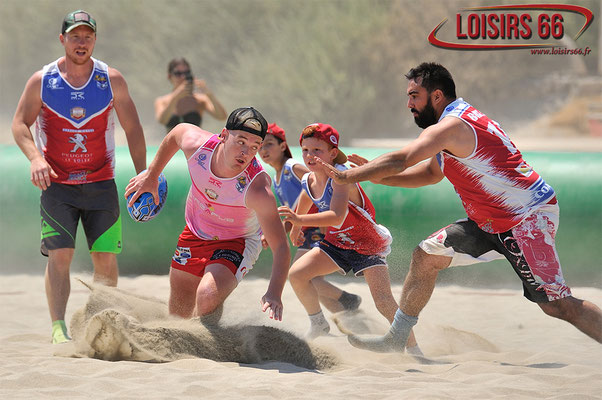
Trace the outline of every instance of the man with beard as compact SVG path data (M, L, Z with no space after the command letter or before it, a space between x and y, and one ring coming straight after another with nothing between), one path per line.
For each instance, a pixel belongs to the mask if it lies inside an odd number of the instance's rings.
M12 131L16 142L31 163L30 174L32 184L42 190L40 201L42 233L41 253L48 258L45 279L46 292L52 324L52 343L61 343L69 340L64 317L70 290L69 271L74 249L78 222L81 217L94 267L94 281L113 286L117 285L118 273L116 254L121 252L121 223L118 198L114 178L114 109L126 135L135 170L139 173L146 168L146 149L143 130L123 76L116 70L93 58L92 54L96 40L96 22L87 11L79 10L69 14L64 18L59 39L65 50L65 55L34 73L28 81L17 107L12 124ZM35 142L30 129L36 120Z
M405 280L399 307L389 332L380 338L349 336L350 343L357 347L379 352L403 352L411 328L417 323L419 314L431 297L439 271L448 267L489 261L504 257L508 260L523 283L524 297L539 305L546 314L567 321L597 341L602 343L602 311L593 303L573 297L563 277L554 241L559 219L559 209L554 191L524 160L521 154L498 124L455 95L455 84L450 73L440 64L424 63L408 72L408 105L418 126L425 129L418 138L400 150L385 154L371 161L353 154L348 158L359 167L340 171L322 163L334 180L341 184L370 180L384 185L414 188L436 183L447 177L460 197L468 217L441 229L420 243L413 252L409 271Z

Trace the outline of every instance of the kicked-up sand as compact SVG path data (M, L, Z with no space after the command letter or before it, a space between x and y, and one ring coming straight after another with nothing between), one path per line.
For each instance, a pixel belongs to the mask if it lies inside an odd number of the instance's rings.
M267 280L246 278L226 301L220 322L201 324L198 319L184 320L168 316L166 305L169 291L168 276L121 277L118 289L82 284L76 277L89 284L92 277L84 275L73 276L67 316L73 341L62 345L50 345L50 325L42 275L4 275L0 280L0 398L5 399L189 399L379 399L602 399L602 346L567 323L547 316L535 305L523 298L521 290L497 290L473 289L456 286L438 286L414 330L426 358L417 358L404 354L376 354L353 348L332 320L334 316L344 329L360 333L382 334L388 329L388 323L374 308L367 285L360 279L343 280L338 284L347 291L361 295L363 300L358 312L333 315L324 312L331 323L331 335L308 343L301 339L309 324L307 315L288 284L283 295L284 317L282 322L273 321L260 311L259 301L267 286ZM602 306L602 290L594 288L573 288L574 295ZM402 288L398 285L393 287L396 298Z

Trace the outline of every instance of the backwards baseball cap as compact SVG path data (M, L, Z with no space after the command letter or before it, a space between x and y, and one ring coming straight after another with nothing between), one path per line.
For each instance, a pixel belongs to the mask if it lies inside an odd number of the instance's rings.
M267 122L260 112L252 107L243 107L232 111L227 120L226 129L231 130L242 130L259 136L263 139L267 132L268 126Z
M61 33L64 34L69 32L75 28L79 26L84 25L90 27L95 33L97 28L95 19L87 12L83 10L78 10L68 14L63 21Z
M286 147L284 153L287 158L292 158L292 155L287 143L286 142L285 131L275 123L271 123L269 124L268 125L267 134L268 134L272 135L278 139L280 143L285 143Z
M339 140L339 133L331 125L320 123L316 123L308 125L304 128L302 132L299 141L301 145L304 138L313 137L328 143L334 147L338 149L338 153L334 160L335 164L344 164L347 160L347 156L338 148Z

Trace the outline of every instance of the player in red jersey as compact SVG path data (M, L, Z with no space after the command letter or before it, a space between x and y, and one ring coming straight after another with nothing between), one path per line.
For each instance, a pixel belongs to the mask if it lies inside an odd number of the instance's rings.
M348 338L354 346L380 352L403 351L412 327L418 322L418 315L430 299L439 271L449 267L506 258L522 281L525 297L539 305L546 314L567 321L597 341L602 343L602 311L593 303L573 297L564 280L555 246L555 236L558 224L559 209L554 191L524 160L521 154L498 124L455 95L455 84L450 73L440 64L424 63L408 72L407 105L414 116L416 124L424 130L418 138L400 150L385 154L369 162L358 155L349 159L362 166L344 171L335 169L327 163L320 163L335 181L344 184L369 180L386 185L413 188L437 183L446 176L456 189L469 218L460 220L440 230L421 242L413 253L409 272L405 280L399 307L390 330L384 337L365 338L352 335Z

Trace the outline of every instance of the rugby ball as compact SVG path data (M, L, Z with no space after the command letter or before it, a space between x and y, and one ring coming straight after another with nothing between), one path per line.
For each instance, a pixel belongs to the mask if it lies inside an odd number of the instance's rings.
M155 205L152 194L149 192L142 193L134 203L133 205L127 207L130 217L136 221L141 222L145 222L151 220L157 216L161 210L167 197L168 188L166 179L163 173L161 173L158 178L159 184L158 188L159 204ZM133 195L133 193L127 197L128 203Z

